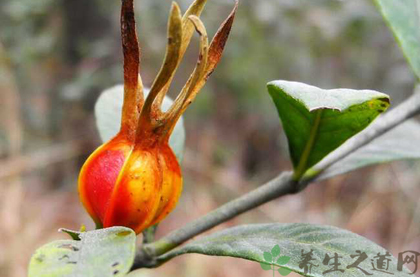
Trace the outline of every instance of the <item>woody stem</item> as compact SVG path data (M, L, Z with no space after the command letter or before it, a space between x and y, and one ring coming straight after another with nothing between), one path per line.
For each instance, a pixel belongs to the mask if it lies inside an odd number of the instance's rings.
M231 219L236 216L253 209L272 200L288 195L297 193L305 189L309 183L314 182L327 167L339 161L351 153L392 129L402 123L406 120L420 113L420 91L419 91L385 115L377 119L375 123L370 127L368 132L354 138L354 142L350 142L349 146L344 145L335 151L336 155L330 155L321 163L325 165L319 168L318 174L311 175L298 182L293 180L293 172L283 172L277 177L242 196L227 203L181 228L174 231L162 238L152 243L144 245L137 254L132 269L144 267L156 267L176 256L176 252L170 251L190 239L214 227Z

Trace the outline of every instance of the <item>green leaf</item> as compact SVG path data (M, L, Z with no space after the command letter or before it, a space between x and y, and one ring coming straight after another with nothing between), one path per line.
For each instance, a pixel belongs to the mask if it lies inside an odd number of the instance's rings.
M318 179L325 179L334 176L352 171L356 169L375 164L384 163L398 160L415 159L420 159L420 144L415 142L420 142L420 124L414 120L410 120L403 123L381 136L375 139L368 144L362 147L334 164L319 175ZM367 132L375 123L373 124L360 133Z
M336 253L344 258L339 260L346 272L331 276L350 277L366 277L363 272L355 268L346 269L346 266L353 264L356 259L349 257L360 250L368 255L368 259L361 263L360 267L372 273L371 260L379 253L384 255L388 251L365 238L351 232L334 227L299 223L288 224L272 223L270 224L256 224L239 226L220 231L187 244L162 255L160 259L164 261L176 256L189 253L196 253L215 256L228 256L246 259L260 263L265 263L263 255L264 251L277 244L280 246L282 254L291 258L287 265L277 265L305 276L316 277L329 276L321 273L329 269L321 263L327 253L330 257ZM313 250L313 263L319 266L312 268L312 273L304 273L304 269L299 266L302 260L302 252L307 253ZM389 270L394 276L403 277L412 276L408 270L404 268L403 272L397 271L397 259L391 257ZM390 275L374 271L374 277L384 277Z
M102 92L95 105L95 110L96 124L101 138L104 143L108 141L117 134L120 128L122 107L123 103L123 85L116 85L116 86L109 88ZM183 161L182 160L185 144L185 130L183 124L183 118L181 117L177 123L171 136L169 142L170 146L174 152L179 162ZM161 107L165 111L171 106L173 102L169 97L165 97ZM146 97L150 91L146 88L144 91Z
M290 257L288 256L282 256L278 258L276 264L279 265L283 265L287 264L290 260Z
M418 78L420 79L420 2L417 0L375 0L376 3L384 18L390 26L408 61Z
M267 252L264 252L263 255L265 261L271 263L273 260L271 253Z
M282 267L278 269L278 271L282 276L286 276L291 273L291 270L287 268L283 267Z
M61 228L60 227L59 232L63 232L67 234L74 240L80 240L80 234L81 232L70 230L65 228Z
M273 257L277 257L280 253L280 249L279 245L276 245L272 248L271 253Z
M32 257L30 262L28 276L31 277L64 277L77 277L84 276L113 277L124 276L130 269L133 263L135 254L135 244L136 238L135 233L131 229L123 227L113 227L109 228L79 233L80 240L61 240L52 242L45 245L38 249Z
M262 269L268 271L266 270L271 270L271 265L266 264L264 263L260 263Z
M295 173L295 179L299 179L308 168L310 168L343 143L369 125L377 116L389 107L389 97L385 94L370 90L364 90L338 89L326 90L298 82L280 81L273 81L268 84L268 90L276 106L288 140L290 153Z

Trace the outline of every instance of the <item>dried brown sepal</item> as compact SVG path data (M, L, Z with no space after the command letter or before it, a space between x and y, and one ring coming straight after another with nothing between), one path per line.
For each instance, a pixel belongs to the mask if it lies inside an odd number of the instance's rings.
M238 5L238 1L235 1L235 5L232 11L227 18L222 24L216 33L210 45L208 53L208 58L205 70L204 75L199 81L192 85L190 87L191 92L189 93L188 97L184 102L182 107L179 113L182 114L186 110L188 106L194 99L216 67L220 61L225 46L231 30Z
M192 74L176 99L173 105L166 114L165 121L165 133L169 138L169 136L182 113L182 109L186 102L191 96L194 91L195 86L204 78L207 66L208 55L209 47L208 36L204 25L200 19L194 15L190 15L189 18L193 24L197 33L200 35L200 51L196 66Z
M220 60L225 46L231 30L236 12L238 7L238 1L235 1L235 5L233 9L227 18L222 24L216 33L210 45L209 54L206 71L206 80L210 76L216 67Z
M182 98L182 106L188 98L189 98L193 91L193 89L196 85L203 77L207 66L208 58L209 45L208 40L208 36L204 25L200 19L196 16L192 15L189 18L194 25L195 29L200 36L200 51L197 63L192 75L190 76L191 81L187 83L186 87L182 91L180 95Z
M143 96L143 89L141 80L139 76L140 52L136 31L133 0L122 0L121 17L121 33L124 62L124 100L123 105L121 127L120 134L125 135L130 141L134 139L139 115L140 105L142 104Z
M183 34L182 38L181 49L178 64L179 65L189 45L195 29L193 23L189 20L189 16L194 15L198 17L200 16L203 10L207 0L195 0L189 7L185 13L182 18L182 24ZM168 91L170 84L170 80L167 85L163 89L164 92L156 97L154 104L155 107L160 107L164 97Z
M163 97L166 92L164 89L170 82L175 72L177 67L180 54L181 45L182 37L182 21L181 12L179 6L173 1L168 25L168 37L166 53L162 66L155 80L152 85L148 96L144 104L141 115L141 119L151 120L150 119L152 108L153 103L159 94L163 94ZM139 126L140 128L144 126Z
M163 65L151 88L149 95L145 101L140 117L138 125L138 137L144 137L144 133L151 129L156 134L162 134L160 139L164 140L168 139L178 119L194 99L209 77L217 65L220 60L231 29L239 1L236 1L234 8L227 18L222 24L209 46L207 33L204 25L198 17L204 7L206 0L196 0L187 11L181 19L180 10L177 4L173 2L168 28L168 42L167 51ZM192 34L194 30L200 35L200 54L195 69L173 104L167 112L163 113L160 108L162 102L187 47L190 42Z
M182 19L183 23L183 35L181 51L181 56L185 55L186 50L188 47L195 30L195 26L191 23L190 16L194 16L199 17L201 14L207 1L208 0L195 0L190 6L185 13Z
M131 228L138 234L150 225L158 223L172 211L179 199L182 188L182 174L177 160L168 143L169 136L180 116L188 105L192 101L219 60L232 24L233 15L222 25L210 47L205 28L198 16L204 6L205 0L196 0L182 19L178 5L173 2L168 28L168 44L164 63L143 106L141 86L141 81L138 76L140 52L137 41L134 18L133 0L122 0L121 28L124 57L124 98L122 127L118 135L100 147L90 156L81 169L78 186L80 198L91 217L100 227L123 226ZM160 109L160 102L167 90L182 57L191 39L190 32L191 26L200 34L200 52L195 69L169 112L163 113Z

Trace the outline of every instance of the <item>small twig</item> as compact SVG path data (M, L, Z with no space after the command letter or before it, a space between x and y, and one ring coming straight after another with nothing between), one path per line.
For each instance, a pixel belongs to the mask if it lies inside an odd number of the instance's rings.
M420 97L419 88L417 91L411 97L383 116L379 118L366 131L361 133L350 140L344 145L335 151L315 167L317 171L312 171L310 175L306 175L305 179L297 183L293 182L291 172L285 172L267 183L252 191L236 199L231 201L200 218L169 234L163 238L153 243L145 244L137 254L132 270L143 267L156 267L174 257L168 252L188 240L218 225L231 219L236 216L277 198L290 194L296 193L306 188L309 183L315 181L321 172L359 148L369 143L373 140L410 118L420 113Z
M149 227L142 232L143 236L143 244L145 244L152 243L154 240L156 231L157 231L158 224L152 225L154 226Z
M156 257L165 253L193 237L218 225L242 213L255 208L276 198L295 192L295 187L291 178L292 172L285 172L262 186L234 200L227 203L213 211L202 217L169 234L165 237L151 244L145 244L136 257L133 269L144 267L154 267L161 263L156 260Z

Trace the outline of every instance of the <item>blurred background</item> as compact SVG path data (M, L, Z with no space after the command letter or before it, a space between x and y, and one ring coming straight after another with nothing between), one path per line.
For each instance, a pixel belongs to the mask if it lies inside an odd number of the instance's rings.
M187 136L185 157L182 166L185 180L183 195L175 211L159 226L158 238L226 202L255 188L284 170L291 170L286 141L274 106L266 90L266 82L277 79L300 81L324 88L347 87L357 89L374 89L391 95L394 107L412 92L415 79L393 37L371 0L242 0L224 56L219 66L184 117ZM93 224L80 204L77 193L77 175L85 159L101 142L95 126L93 111L95 101L103 90L122 81L122 57L119 32L120 1L87 0L0 0L0 277L24 277L31 254L40 246L55 239L65 239L67 235L56 232L59 227L79 229L82 223L92 230ZM388 249L395 255L405 250L420 250L420 162L406 161L367 168L312 185L303 193L279 199L238 217L214 230L245 223L288 222L306 222L334 225L363 235ZM171 0L138 0L136 4L136 15L142 52L141 71L145 85L149 87L160 66L165 51L167 18ZM157 269L135 271L129 276L272 276L256 263L239 259L186 255L177 258ZM202 16L211 36L231 10L233 0L210 0ZM197 57L197 37L195 37L169 94L174 97L191 73ZM192 0L181 0L180 4L184 11Z

